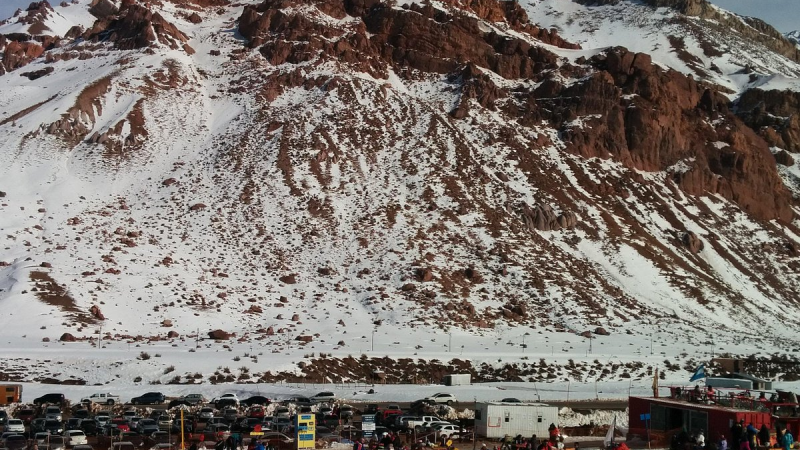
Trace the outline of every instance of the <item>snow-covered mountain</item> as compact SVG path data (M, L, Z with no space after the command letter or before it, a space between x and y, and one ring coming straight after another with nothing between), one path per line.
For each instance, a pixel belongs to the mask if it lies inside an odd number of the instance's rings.
M712 354L767 355L795 350L800 286L800 175L792 155L799 146L800 59L780 34L702 2L635 1L463 0L381 2L376 0L176 0L160 2L76 0L58 5L40 3L0 25L2 60L0 111L0 230L0 321L8 354L0 369L11 378L77 378L94 383L137 372L150 381L180 377L222 380L220 350L242 352L253 378L273 379L280 370L316 376L361 378L348 355L388 356L380 366L413 359L449 361L454 350L475 374L514 379L597 376L643 376L656 365L673 372ZM547 357L558 370L523 361ZM141 351L166 356L126 362ZM317 352L326 355L297 367L304 355ZM399 366L404 377L426 369ZM101 332L104 347L87 354Z
M796 43L800 43L800 30L796 30L791 32L786 33L786 37Z

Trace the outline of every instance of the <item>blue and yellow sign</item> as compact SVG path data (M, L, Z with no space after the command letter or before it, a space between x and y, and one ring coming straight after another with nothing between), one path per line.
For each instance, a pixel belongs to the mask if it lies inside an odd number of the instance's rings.
M314 449L316 441L315 436L315 414L297 414L295 426L296 434L297 449Z

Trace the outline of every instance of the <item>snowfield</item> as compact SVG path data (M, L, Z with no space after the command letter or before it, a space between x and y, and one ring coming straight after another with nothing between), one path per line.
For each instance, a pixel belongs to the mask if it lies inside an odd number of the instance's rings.
M404 78L393 72L387 80L345 71L334 63L303 68L307 80L328 80L321 87L286 87L269 103L270 88L259 80L294 68L270 65L257 50L245 48L234 23L253 0L201 12L202 23L191 24L184 9L166 1L157 11L187 34L194 54L160 45L153 51L117 50L110 44L71 43L55 52L92 51L89 59L36 60L22 71L53 67L52 74L33 80L11 73L0 76L0 287L0 373L22 381L81 380L86 386L25 385L26 400L46 391L63 391L73 400L100 389L132 395L159 389L171 396L189 392L287 395L323 388L295 384L209 385L211 375L227 373L244 382L269 373L301 378L300 362L321 358L382 358L448 362L463 359L476 368L535 364L550 369L518 377L538 383L492 383L451 389L458 397L485 400L513 396L528 400L615 398L648 394L655 367L677 384L699 363L721 355L798 356L798 258L781 250L800 243L798 218L790 224L757 221L720 196L693 197L677 190L671 180L686 161L664 172L636 172L617 162L567 154L558 132L546 126L526 127L492 110L475 107L463 121L451 118L463 88L450 77L426 73ZM599 9L561 0L521 1L533 22L557 29L584 50L553 50L570 62L617 45L652 54L655 63L684 73L697 73L670 47L669 34L685 35L684 45L709 72L709 81L729 89L732 98L751 86L800 91L800 64L727 39L723 56L706 57L686 24L665 26L676 13L629 2ZM351 401L412 400L441 389L438 385L376 386L377 394L365 394L364 379L329 374L338 395ZM574 229L530 232L518 223L520 204L572 205L582 224ZM92 26L83 1L54 8L50 29L62 34L73 25ZM625 200L588 188L640 178L640 185L625 184ZM698 254L688 254L680 241L689 230L708 243ZM70 118L88 132L74 141L54 125ZM796 166L780 171L785 182L798 193ZM536 89L529 80L504 80L504 89ZM572 121L575 128L592 127L599 117L583 116ZM738 72L746 64L767 72L753 79ZM24 31L17 22L0 25L0 34ZM524 304L523 314L502 316L512 305ZM235 335L212 340L207 333L218 329ZM177 377L204 385L167 385ZM466 270L480 274L480 281L464 281ZM515 130L511 145L495 138ZM514 35L498 23L484 26Z

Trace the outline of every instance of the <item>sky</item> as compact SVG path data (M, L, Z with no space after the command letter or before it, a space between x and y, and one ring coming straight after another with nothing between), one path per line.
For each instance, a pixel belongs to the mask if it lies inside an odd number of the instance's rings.
M784 33L800 29L800 0L710 0L715 4L723 8L739 14L757 17L769 23ZM9 17L19 8L25 8L34 0L0 0L0 19Z
M780 31L784 33L796 30L800 30L800 0L711 0L711 2L723 8L741 15L757 17L763 20L773 26Z

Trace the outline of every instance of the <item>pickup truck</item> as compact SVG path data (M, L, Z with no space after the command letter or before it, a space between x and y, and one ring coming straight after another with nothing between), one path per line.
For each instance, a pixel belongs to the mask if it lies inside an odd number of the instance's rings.
M423 417L414 418L418 420L413 420L411 419L406 422L408 430L415 430L418 432L430 427L432 423L442 422L442 420L435 416L421 416Z
M121 402L119 396L106 393L96 393L89 396L81 399L81 403L95 403L109 405L113 405Z

